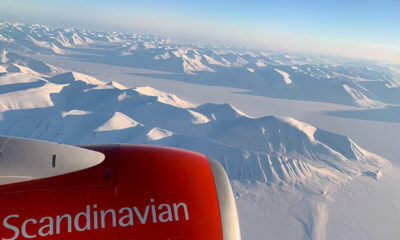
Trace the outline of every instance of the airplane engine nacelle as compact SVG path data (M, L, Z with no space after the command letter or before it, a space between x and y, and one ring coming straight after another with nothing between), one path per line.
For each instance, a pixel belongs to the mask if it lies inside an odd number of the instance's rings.
M16 138L0 137L0 240L23 239L93 239L97 240L108 239L164 239L168 240L189 239L211 239L236 240L240 239L238 217L231 187L225 172L219 163L201 154L172 148L137 145L95 145L76 147L40 141Z

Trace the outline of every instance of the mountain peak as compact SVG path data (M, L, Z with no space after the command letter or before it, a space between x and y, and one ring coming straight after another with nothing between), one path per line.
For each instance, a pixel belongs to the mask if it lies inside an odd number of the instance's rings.
M85 84L94 85L105 85L105 83L95 78L88 75L76 72L65 72L67 73L62 73L49 78L49 81L54 83L61 84L66 84L71 83L77 81L81 81L87 83Z
M157 97L157 100L162 103L168 104L176 107L183 108L189 108L194 107L194 104L187 101L183 100L176 96L176 95L163 92L151 87L147 86L143 87L138 87L134 88L134 90L141 94L149 96L152 96Z
M110 131L121 130L129 128L135 127L141 124L130 118L124 114L119 112L115 112L111 118L101 126L96 129L95 128L95 132L101 132Z

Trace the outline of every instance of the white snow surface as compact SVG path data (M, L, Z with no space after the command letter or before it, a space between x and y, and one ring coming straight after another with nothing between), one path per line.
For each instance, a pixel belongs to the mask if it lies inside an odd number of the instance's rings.
M0 73L6 73L7 71L6 67L1 65L0 66Z
M135 127L140 124L139 123L125 115L125 114L119 112L115 112L113 116L106 122L102 125L93 131L98 132L100 132L117 130L121 130L133 127Z
M32 42L33 44L40 47L49 49L53 51L55 53L63 55L67 52L63 50L58 47L53 43L50 43L45 41L41 41L37 40L30 36L28 37Z
M118 89L123 90L127 89L126 87L119 83L114 81L107 83L107 85L111 86Z
M254 73L254 69L250 68L247 68L248 71L252 73Z
M23 84L41 83L22 90L10 88L0 95L0 134L46 140L71 144L106 143L135 143L173 146L201 152L220 161L225 168L233 184L241 217L244 237L256 239L248 224L256 219L247 213L262 213L261 219L267 219L271 211L279 214L278 221L266 220L266 224L258 223L259 227L255 232L264 232L274 238L287 238L299 234L295 239L325 239L329 213L329 202L335 199L335 191L344 184L349 184L356 178L362 177L379 180L391 166L386 160L359 147L349 138L319 129L294 119L269 116L258 118L250 117L230 105L207 104L195 106L173 95L162 92L150 87L142 87L131 89L122 87L118 84L106 83L84 74L67 72L44 78L35 75L33 70L19 72L21 80ZM270 204L267 194L273 194L274 198L281 199L279 204ZM282 222L294 229L286 233L280 230ZM10 82L0 82L0 87L5 86Z
M13 110L32 109L49 107L54 106L53 102L51 98L51 94L58 93L62 90L64 86L50 83L46 83L42 86L37 88L10 92L6 93L0 95L0 106L1 112Z
M134 34L115 32L100 32L77 29L52 29L42 25L13 24L1 21L0 34L5 39L12 39L12 41L0 41L0 50L14 50L21 53L36 54L34 53L65 55L73 58L100 63L163 71L173 73L172 77L187 82L244 89L258 95L277 98L325 102L355 106L365 108L374 108L388 104L400 104L399 83L400 76L398 66L389 64L373 63L368 63L347 59L296 54L290 54L226 47L215 47L173 43L170 39L144 34ZM279 84L282 79L285 85ZM101 45L107 50L103 52Z
M345 84L344 83L343 87L352 97L357 105L361 107L368 108L381 108L385 106L385 104L379 101L374 100L370 99L363 94L363 93L352 88Z
M7 51L3 49L0 53L0 63L5 64L6 64L8 60L6 56L7 52Z
M277 72L281 75L282 75L283 78L285 83L288 84L289 84L293 83L291 79L290 78L290 74L287 73L281 70L275 68L274 70Z
M120 143L151 144L178 147L203 153L217 160L224 166L232 183L239 212L243 239L396 239L400 236L398 211L400 191L395 186L398 171L387 160L360 147L349 137L327 131L289 117L264 116L252 117L229 104L195 104L149 86L131 88L129 84L123 86L114 79L114 71L94 75L84 68L91 62L140 69L141 73L129 75L132 79L157 77L210 86L227 86L268 97L340 104L361 108L384 108L388 104L398 104L398 67L368 63L368 69L361 63L328 58L229 48L214 48L175 44L166 39L144 34L109 33L70 29L52 29L39 25L12 24L0 22L0 34L9 41L0 40L0 134L53 141L69 144ZM61 55L70 53L71 49L80 54L67 56L78 60L83 70L64 70L29 57L33 55L42 56L46 54ZM109 55L103 55L102 45L106 48ZM85 54L87 49L96 54Z
M62 113L61 111L61 114L63 118L67 116L77 116L90 114L92 112L81 110L74 109L72 110L71 110L67 112L63 111Z
M161 129L157 127L156 127L152 129L147 133L148 138L150 141L159 140L164 138L169 137L173 135L173 133L167 130Z
M78 81L82 81L88 84L95 85L104 85L105 83L93 77L89 76L85 74L74 72L70 72L72 73L66 73L71 76L71 80L75 81L80 80ZM121 86L120 84L119 86Z
M162 92L158 90L148 86L145 87L138 87L134 89L136 91L142 94L149 96L153 96L157 97L157 100L163 103L172 105L177 107L184 108L188 108L196 106L194 104L187 101L181 99L175 95Z
M14 39L3 36L5 35L0 34L0 41L7 42L7 43L11 43L15 41Z

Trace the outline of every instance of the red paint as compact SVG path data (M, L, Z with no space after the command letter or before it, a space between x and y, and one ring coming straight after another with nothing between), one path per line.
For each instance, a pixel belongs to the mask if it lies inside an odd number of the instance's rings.
M4 218L14 215L20 216L8 218L7 223L18 228L19 234L18 239L28 239L22 236L23 223L26 222L26 233L32 236L36 235L35 239L94 239L98 240L107 239L209 239L222 239L222 232L218 201L213 177L208 161L204 155L182 150L160 147L117 145L88 146L88 148L102 152L106 155L104 162L94 167L77 172L50 178L0 186L0 239L8 239L16 235L16 231L4 227ZM56 218L65 214L70 214L72 221L72 231L68 233L68 221L66 216L60 223L60 234L56 234ZM90 230L77 231L74 225L74 218L80 213L78 220L78 227L83 228L88 225L85 215L87 211L87 205L90 211ZM111 209L105 217L105 228L101 228L101 210L105 211ZM94 211L97 211L98 229L94 229ZM46 236L39 236L39 228L45 234L50 234L52 225L53 234ZM112 211L115 211L116 227L113 226ZM157 222L153 222L153 208L155 215ZM55 223L50 224L51 219L43 217L51 217ZM130 215L133 219L133 225L127 225L131 222ZM139 214L144 222L140 222ZM121 226L120 222L129 226ZM147 209L147 219L144 218ZM120 208L129 207L130 210Z

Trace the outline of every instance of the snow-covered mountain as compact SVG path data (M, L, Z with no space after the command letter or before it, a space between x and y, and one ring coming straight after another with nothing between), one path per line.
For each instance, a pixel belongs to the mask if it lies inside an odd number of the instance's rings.
M228 104L207 104L197 105L172 94L160 91L149 86L145 87L128 88L115 81L105 82L90 75L74 71L68 71L39 60L34 56L51 55L66 56L73 60L163 71L156 75L160 78L209 85L235 87L249 91L253 94L282 98L329 102L368 108L384 107L388 103L395 104L400 103L400 66L327 57L308 56L222 47L205 47L177 44L168 39L141 34L89 31L77 29L51 29L45 26L0 22L0 135L6 135L46 140L70 144L115 143L133 143L163 145L188 149L203 153L218 160L225 168L232 182L240 216L243 239L334 239L338 236L370 236L371 229L365 229L368 220L357 226L351 214L331 211L345 208L336 204L350 202L354 196L390 178L393 168L388 161L360 147L351 138L320 129L289 117L252 117ZM331 231L340 225L337 221L333 223L335 215L338 220L346 219L363 233L351 229L347 235ZM389 212L395 212L398 201L394 201L394 209L388 204ZM383 239L394 235L389 232L381 235ZM393 219L383 218L381 226Z
M3 51L3 61L0 66L0 135L6 135L54 141L69 144L110 143L116 142L165 145L198 151L216 159L224 166L233 184L244 225L243 236L251 236L246 230L247 219L254 217L246 214L249 209L259 209L260 212L279 211L279 216L285 219L296 218L304 227L298 234L305 234L306 239L324 239L325 223L317 223L326 213L327 203L334 198L336 189L361 176L377 180L392 166L388 161L359 147L356 143L347 137L319 129L291 118L269 116L257 118L249 116L228 104L205 104L197 106L174 95L162 92L150 87L127 88L115 82L106 83L91 76L75 72L66 72L48 64L14 53ZM274 229L280 227L280 222L269 223L261 228L273 238L283 238L291 236L278 232L274 235ZM282 197L281 205L269 205L269 198L262 194ZM287 192L298 196L292 199L286 196ZM299 195L302 199L301 203L296 199ZM253 201L254 205L248 206Z
M99 32L76 29L51 29L45 26L0 22L0 49L12 50L24 53L39 53L65 55L80 60L99 63L165 71L173 74L159 74L158 77L210 85L234 87L248 90L253 94L279 98L304 100L352 105L367 108L381 108L388 104L400 104L400 66L378 63L370 61L360 61L330 57L312 56L223 47L217 48L208 46L204 47L172 43L171 39L142 34L134 34L111 32Z

